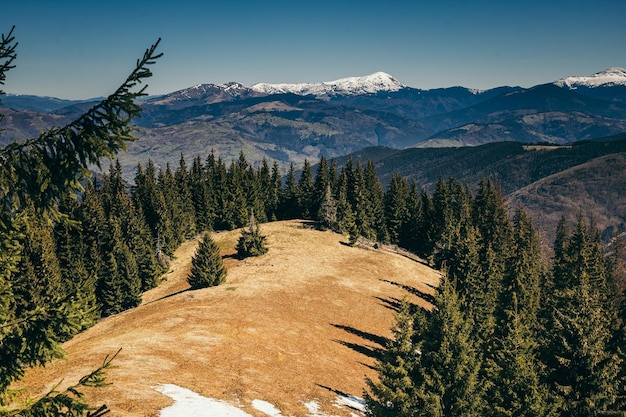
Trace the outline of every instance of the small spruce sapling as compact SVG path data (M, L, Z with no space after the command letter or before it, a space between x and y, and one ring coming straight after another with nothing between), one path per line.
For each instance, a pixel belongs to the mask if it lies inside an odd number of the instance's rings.
M258 226L256 222L253 209L251 211L248 230L243 229L236 247L238 255L241 259L252 256L259 256L265 254L268 250L265 241L266 237L260 234Z
M223 264L219 249L208 233L205 233L203 240L199 245L198 249L195 255L192 259L192 265L187 280L192 289L199 289L218 285L225 281L227 271Z

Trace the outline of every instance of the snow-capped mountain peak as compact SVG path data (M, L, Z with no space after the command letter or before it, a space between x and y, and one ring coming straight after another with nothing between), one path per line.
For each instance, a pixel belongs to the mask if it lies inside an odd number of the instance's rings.
M575 89L581 87L594 88L598 87L615 86L621 85L626 86L626 69L618 67L613 67L589 76L573 76L560 79L554 82L557 86L571 89Z
M333 96L341 94L349 94L353 95L370 94L386 91L398 91L406 86L392 76L384 72L377 72L370 75L359 77L351 77L339 79L334 81L315 83L280 84L258 83L251 86L254 91L270 94L283 93L291 93L300 95Z

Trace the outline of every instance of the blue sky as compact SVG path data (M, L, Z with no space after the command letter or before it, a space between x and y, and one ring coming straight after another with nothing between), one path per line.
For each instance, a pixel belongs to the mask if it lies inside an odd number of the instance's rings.
M530 86L573 75L589 75L613 66L626 67L626 1L564 1L421 1L283 0L173 1L152 0L50 1L14 0L1 6L0 31L6 33L14 24L18 47L17 68L8 73L4 91L11 93L45 95L63 98L80 99L108 95L123 81L145 49L158 38L162 38L160 50L165 55L155 66L149 89L150 94L166 93L201 83L221 83L236 81L249 85L258 82L317 82L386 71L408 86L426 89L458 85L482 89L505 85Z

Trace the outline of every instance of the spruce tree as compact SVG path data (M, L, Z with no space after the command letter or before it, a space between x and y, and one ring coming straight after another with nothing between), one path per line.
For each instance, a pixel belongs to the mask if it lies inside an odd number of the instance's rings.
M392 243L403 245L407 233L405 231L409 222L410 189L407 181L397 173L392 176L385 198L385 210L387 222L387 229L389 234L389 238Z
M311 169L309 161L305 159L300 178L298 183L297 192L298 209L300 214L300 217L304 219L312 220L317 213L317 209L315 207L315 191Z
M82 181L89 177L89 168L99 167L103 158L113 156L134 138L132 120L142 112L136 98L145 95L145 87L133 92L136 86L152 75L149 67L161 55L156 53L158 41L137 62L137 66L123 84L111 95L69 124L42 132L38 137L10 144L0 149L0 274L0 315L2 331L0 335L0 403L7 401L7 387L22 376L25 368L43 363L59 355L63 335L69 334L66 325L72 325L72 303L52 286L45 307L22 309L20 314L12 307L13 281L21 279L15 276L23 251L28 249L19 242L20 235L25 229L30 204L36 212L35 218L48 222L68 217L60 211L59 199L82 190ZM64 393L51 393L25 408L13 410L13 414L46 416L59 414L54 411L62 409L69 415L80 415L93 409L86 404L77 388L86 385L102 385L102 367L90 377L83 379L81 383ZM13 28L7 36L0 36L0 85L4 84L6 72L14 67L17 43L13 38ZM56 282L54 261L43 261L40 265L24 264L26 275L35 271L51 275L32 277L38 280ZM101 407L91 415L103 415L107 407ZM42 246L41 254L53 253ZM20 284L16 284L21 294L26 294Z
M295 219L301 216L298 205L298 196L299 192L298 185L296 181L295 170L293 163L291 163L285 179L285 185L281 193L280 206L280 212L279 219Z
M550 287L554 292L548 303L543 305L543 338L541 358L547 367L547 381L551 389L563 404L561 415L569 416L610 414L620 407L617 403L621 387L619 377L621 362L617 352L611 351L611 314L607 311L606 294L606 276L594 247L597 243L581 215L575 232L570 235L561 227L557 236L558 250L555 243L555 258Z
M268 198L266 202L267 217L269 221L274 221L278 220L280 215L279 210L280 200L282 188L282 178L279 165L278 165L277 161L274 161L272 167L270 184L270 188Z
M322 155L318 164L317 172L314 181L314 195L313 200L314 204L312 208L316 220L322 221L321 215L321 206L326 197L327 188L330 187L332 197L332 187L330 183L328 162L325 156Z
M241 235L236 246L237 253L240 259L252 256L259 256L265 254L268 249L265 242L265 236L261 235L259 228L254 215L254 211L252 211L250 217L248 229L242 229Z
M377 381L367 378L366 382L369 389L365 392L366 410L366 415L372 417L408 417L416 415L421 405L417 400L416 391L416 383L413 379L414 374L420 365L420 346L415 344L414 327L414 317L410 310L410 304L404 300L396 316L396 323L392 331L392 337L387 342L381 359L377 361L375 368L378 374Z
M219 249L209 234L205 233L193 258L189 276L188 275L187 280L192 289L199 289L219 285L226 279L227 271L223 264Z
M385 210L385 195L384 190L376 172L374 164L372 160L368 160L365 168L363 174L365 197L368 202L368 218L367 222L371 225L372 233L372 238L380 242L388 243L390 239L387 227L387 214Z
M318 216L320 220L320 223L323 229L329 229L335 231L339 231L338 218L337 214L338 212L337 201L333 198L331 187L329 183L326 186L326 191L322 200L320 207Z
M453 284L445 278L440 285L435 302L436 308L429 317L427 327L422 337L420 365L415 371L413 378L417 385L416 398L420 402L419 415L436 417L477 416L482 415L484 389L479 378L482 360L479 349L474 338L473 319L463 311L462 302Z
M489 381L487 387L487 394L488 404L484 415L503 417L545 417L558 416L559 400L550 394L547 386L542 380L543 371L537 358L537 344L533 329L529 329L522 314L517 310L517 301L514 295L508 322L501 325L505 328L500 331L500 338L495 341L496 347L486 365Z

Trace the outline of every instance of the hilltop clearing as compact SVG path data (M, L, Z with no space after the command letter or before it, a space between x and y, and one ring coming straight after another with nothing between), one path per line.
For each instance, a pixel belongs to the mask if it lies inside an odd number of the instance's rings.
M114 416L157 416L160 410L172 404L172 400L156 390L160 386L173 383L206 397L229 402L253 416L267 416L252 405L254 400L270 403L286 416L303 416L311 414L304 405L316 400L322 413L345 416L355 411L334 406L338 394L362 396L365 376L376 377L371 367L394 322L393 315L401 299L406 297L412 302L425 306L440 278L436 271L399 255L349 247L346 237L330 232L320 232L301 220L262 224L262 233L267 236L269 252L261 257L238 260L233 256L240 231L216 233L212 236L221 248L228 274L224 285L189 292L186 278L197 241L190 241L180 247L162 285L144 294L143 305L104 320L65 344L66 358L29 372L24 381L36 392L44 392L63 379L69 384L99 365L105 356L123 348L108 375L112 385L86 393L91 404L107 403Z

